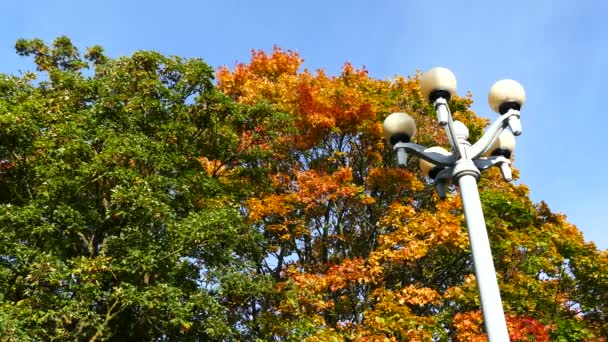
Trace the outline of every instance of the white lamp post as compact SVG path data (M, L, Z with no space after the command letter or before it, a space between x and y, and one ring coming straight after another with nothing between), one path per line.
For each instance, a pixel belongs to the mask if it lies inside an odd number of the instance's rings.
M420 158L420 167L424 174L434 180L439 196L445 198L447 184L451 181L459 185L470 240L475 272L480 295L485 327L490 342L509 341L508 333L480 199L477 184L481 171L493 166L499 167L503 177L507 182L513 180L509 159L515 147L514 136L521 135L520 110L525 100L525 93L523 88L518 82L511 80L498 81L491 87L488 99L491 108L501 115L477 142L472 145L468 141L469 133L467 127L459 121L453 121L448 104L450 97L456 94L456 79L452 72L444 68L433 68L424 74L421 81L421 90L425 98L434 104L439 125L445 129L451 148L451 153L440 147L427 148L410 142L416 131L415 121L406 113L393 113L386 118L383 125L385 138L394 148L397 153L399 166L407 166L407 152L411 152Z

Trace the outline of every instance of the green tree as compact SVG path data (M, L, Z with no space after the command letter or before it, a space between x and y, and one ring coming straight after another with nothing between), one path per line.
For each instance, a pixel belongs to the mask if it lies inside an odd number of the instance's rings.
M67 37L59 37L49 47L39 40L19 40L16 45L18 54L33 57L43 80L37 81L34 72L16 76L0 74L0 285L0 335L7 340L220 340L246 338L255 328L251 323L259 313L260 297L271 289L269 279L255 268L263 260L262 235L243 222L242 205L252 184L260 183L258 161L272 157L269 151L243 144L243 136L251 136L254 128L263 121L268 128L289 123L288 118L265 105L236 105L213 86L213 70L200 59L183 59L143 51L117 59L107 58L99 46L88 49L83 58Z

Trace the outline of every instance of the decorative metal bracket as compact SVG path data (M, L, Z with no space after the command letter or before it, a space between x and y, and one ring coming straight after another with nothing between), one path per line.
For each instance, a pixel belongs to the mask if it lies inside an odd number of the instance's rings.
M400 164L405 165L405 161L407 157L406 151L412 153L418 157L427 161L439 167L445 168L438 173L434 180L436 183L445 182L452 179L454 175L453 172L455 167L466 160L458 159L454 152L447 155L431 152L425 152L425 146L412 143L396 143L394 148L397 152L406 154L400 158ZM512 180L511 161L503 156L480 157L477 155L473 160L469 159L479 171L483 171L493 166L499 167L505 181L509 182ZM497 137L504 128L497 124L492 131ZM508 120L509 116L504 115L501 122ZM485 141L494 142L488 138ZM440 197L445 198L442 194L440 192ZM471 149L475 148L476 143Z
M511 164L510 160L506 158L503 156L493 156L489 157L482 157L478 159L474 160L475 166L481 171L483 171L493 166L500 166L500 164L505 164L509 165Z
M502 132L507 126L512 126L516 124L511 125L511 121L519 122L519 111L512 109L511 108L508 112L500 116L495 122L491 124L486 132L477 142L472 145L471 150L472 159L478 158L484 154L491 147L494 142ZM519 128L520 132L521 134L521 128Z
M438 153L432 152L423 152L426 148L424 146L412 143L398 143L394 145L394 151L405 150L412 153L420 158L425 160L435 165L444 167L453 166L457 160L457 157L453 152L448 155L443 155Z

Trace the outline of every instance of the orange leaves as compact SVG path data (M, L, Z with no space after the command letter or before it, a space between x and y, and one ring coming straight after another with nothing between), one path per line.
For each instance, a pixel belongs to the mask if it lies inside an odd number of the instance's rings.
M239 63L232 72L226 67L219 68L217 72L218 88L223 92L231 96L240 102L251 104L261 99L265 99L274 102L280 102L279 95L285 95L288 89L296 85L293 81L297 79L297 71L303 61L294 51L285 51L275 46L271 55L269 57L264 51L258 50L252 50L252 58L250 64Z
M467 236L463 234L464 230L463 224L464 218L463 214L459 214L462 212L462 205L460 197L450 197L437 203L437 211L434 215L438 222L437 229L432 235L439 244L451 244L461 249L467 249L469 244Z
M300 149L309 148L327 133L336 130L352 133L357 131L365 121L376 121L376 114L381 108L389 91L388 82L373 79L369 77L366 70L359 70L346 63L340 76L336 77L328 77L321 69L314 74L306 70L301 73L297 72L303 60L294 52L282 50L276 47L269 56L265 52L253 50L250 64L239 64L230 72L225 66L217 71L218 87L221 91L231 96L239 102L250 104L263 101L273 104L276 109L291 114L295 119L296 126L300 129L300 134L291 141Z
M290 175L283 173L279 173L271 176L271 180L276 187L285 191L282 195L270 194L261 199L257 198L252 198L246 203L249 210L249 218L254 222L273 214L282 217L286 216L293 212L294 208L299 207L305 210L309 210L326 204L331 201L350 198L354 197L362 192L361 188L351 183L353 178L351 169L347 167L343 167L330 174L324 174L314 170L300 171L295 171L295 180L290 179Z
M508 315L506 319L509 336L511 341L525 341L548 342L550 327L544 325L538 320L531 317ZM481 311L470 311L472 312L459 313L454 316L453 325L456 329L457 341L476 341L483 342L487 341L487 337L483 330L483 320Z
M440 297L440 295L435 291L429 288L420 288L410 284L406 287L401 290L397 296L399 305L405 303L413 305L421 306L425 305L429 303L437 303Z
M340 264L330 266L326 272L322 274L294 273L292 278L299 287L316 292L322 292L327 290L334 292L343 289L349 284L359 284L372 282L374 279L370 269L363 258L356 258L352 259L345 259Z
M267 222L266 231L275 233L282 241L311 234L305 224L301 213L309 213L319 209L324 210L330 202L338 201L355 198L363 203L368 203L371 199L367 197L360 198L361 188L352 184L352 172L351 168L343 167L330 174L324 174L314 170L300 171L295 171L295 179L291 179L289 175L284 173L277 173L270 178L272 182L281 192L269 194L261 198L250 198L247 202L250 222L258 222L268 218L272 220Z
M264 52L260 50L253 50L251 63L248 65L239 63L231 73L227 67L222 67L217 70L218 88L224 93L231 96L242 103L252 104L263 97L269 100L281 101L278 96L285 92L278 83L282 82L289 84L289 80L295 76L303 60L294 51L284 51L275 46L271 55L269 56Z
M392 305L397 305L401 306L406 305L416 306L420 307L429 304L433 303L437 304L441 296L434 290L430 288L417 286L418 285L411 284L399 289L391 290L384 288L378 288L373 292L373 296L381 303L386 301L390 301Z
M388 147L383 140L382 119L391 112L404 111L413 116L419 128L415 142L425 145L447 145L447 136L437 126L432 106L420 95L420 74L408 78L398 77L388 82L370 78L367 71L345 63L340 75L333 76L321 71L298 71L303 60L295 53L276 48L269 54L254 50L250 64L239 64L232 70L218 69L218 88L238 102L252 105L258 103L281 114L274 122L261 120L248 123L244 132L239 131L239 153L247 148L271 157L264 167L271 184L254 190L258 197L246 201L249 218L270 242L265 248L278 262L267 267L279 283L280 305L272 308L282 322L292 320L293 326L283 331L281 338L300 330L306 321L306 336L313 340L345 339L366 341L441 340L456 337L461 341L485 341L480 311L457 312L479 307L479 298L471 261L461 202L457 195L440 202L413 168L401 169L387 167ZM597 284L605 273L596 254L589 250L578 230L561 215L553 215L545 205L533 208L526 186L503 183L499 170L494 168L483 174L479 185L506 311L525 312L548 321L556 315L580 315L583 307L599 312L605 307L595 303L586 287L577 287L586 281L599 293ZM453 116L468 126L472 142L479 138L488 121L471 112L471 96L450 99ZM547 340L543 325L531 318L509 317L509 326L515 339ZM227 172L216 161L201 161L207 173L222 176ZM289 129L282 128L288 119Z
M306 211L326 204L331 201L353 197L363 191L358 187L352 184L352 169L345 167L337 170L331 174L323 174L314 170L300 171L295 171L295 180L290 180L289 175L282 173L277 174L271 177L274 184L286 191L283 195L270 194L261 199L257 199L253 198L248 201L249 216L252 221L257 221L268 215L273 214L283 217L291 213L297 205Z
M432 108L420 95L419 76L384 81L370 78L365 69L357 69L347 62L338 76L331 76L322 71L299 71L303 61L296 53L275 48L270 54L254 50L249 64L239 64L232 71L222 67L217 74L218 88L238 102L251 105L261 103L280 114L275 121L254 121L239 133L239 153L253 147L256 153L272 156L265 167L271 187L256 188L257 197L246 202L249 221L264 231L270 242L266 248L278 260L276 268L269 270L281 284L281 304L274 308L277 316L294 323L309 322L310 340L347 338L371 341L412 340L430 340L435 336L447 338L456 332L460 341L485 340L480 312L457 313L451 322L453 311L479 306L475 278L470 273L469 242L464 226L461 202L457 195L438 202L413 169L388 168L382 158L389 154L382 137L382 118L393 111L405 111L413 116L420 128L415 142L426 145L447 145L446 135L437 128ZM564 281L556 283L562 261L586 248L580 232L562 216L550 214L549 208L533 208L525 186L503 183L496 168L485 173L480 182L482 197L507 310L535 313L548 303L568 303L583 295ZM470 109L471 97L452 98L450 104L455 117L469 127L473 141L480 136L487 121L477 117ZM508 321L514 337L524 340L531 336L543 341L543 326L531 319L514 317ZM200 160L207 174L222 176L228 173L218 161ZM570 264L572 272L590 268L598 261L579 256ZM289 129L282 128L284 120L289 120ZM599 267L589 278L601 274ZM553 279L538 279L539 274ZM293 330L283 331L285 337Z
M301 204L307 209L313 208L341 198L345 198L352 197L360 192L360 188L349 183L352 181L352 170L349 168L341 168L332 174L328 175L321 174L314 170L302 171L296 173L296 184L297 190L294 194L294 199Z
M311 132L311 137L316 138L328 131L338 129L343 132L353 132L366 120L376 120L376 109L373 105L372 101L366 93L368 84L373 84L377 87L381 84L380 81L373 81L367 77L367 72L356 72L357 78L353 79L352 67L348 66L340 77L327 77L323 72L319 72L314 76L305 74L300 79L296 92L298 96L294 109L300 120L301 129Z
M540 321L531 317L519 316L507 316L506 319L509 333L511 341L524 341L547 342L550 340L549 333L551 327L543 325Z
M289 186L291 182L290 175L286 173L279 172L279 173L274 174L270 175L271 184L272 184L275 189L275 190L280 191L286 190Z
M483 333L482 322L482 316L481 311L470 311L472 312L461 313L455 314L453 321L453 325L456 331L457 337L457 341L470 342L486 342L487 338L485 333Z
M419 316L412 311L412 307L420 307L433 303L437 303L441 296L433 289L412 285L393 291L381 286L375 286L370 296L374 304L362 313L364 324L358 324L346 321L338 324L329 330L336 331L350 331L350 336L362 341L381 341L398 340L421 341L429 340L431 335L427 329L431 324L434 318ZM363 258L344 259L338 264L329 267L325 272L316 274L297 272L293 268L289 271L290 277L298 289L298 301L301 307L307 307L320 316L328 310L336 310L338 305L342 308L358 304L351 302L351 296L355 288L360 289L370 288L378 283L381 279L382 275Z
M352 302L347 293L355 287L372 282L374 279L371 269L363 258L355 258L353 259L345 259L339 264L331 266L323 273L309 273L297 271L294 267L289 268L287 272L289 276L296 288L297 303L302 308L306 308L312 314L322 314L324 311L333 309L338 301L344 306L358 305Z
M263 50L252 50L252 57L250 65L250 70L255 74L264 77L268 77L270 78L285 74L288 75L295 75L303 61L296 52L289 50L285 51L281 50L278 46L274 46L272 54L269 57Z

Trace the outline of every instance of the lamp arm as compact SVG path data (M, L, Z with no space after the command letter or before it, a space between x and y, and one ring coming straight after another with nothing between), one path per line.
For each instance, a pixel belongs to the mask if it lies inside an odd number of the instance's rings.
M436 99L434 104L438 117L443 117L446 123L441 126L443 126L449 142L452 148L452 151L457 154L458 157L462 156L462 152L459 145L454 131L452 114L446 99L440 97Z
M448 186L451 180L453 171L453 167L447 167L440 171L437 175L434 180L435 186L436 191L440 199L444 200L447 196Z
M504 180L510 183L513 179L513 176L511 168L511 161L503 156L492 156L485 158L481 158L474 160L475 166L481 171L493 166L497 166L500 170Z
M506 164L510 166L511 165L511 161L503 156L492 156L490 157L482 157L474 160L474 163L477 168L481 171L485 170L493 166L499 166L502 164Z
M446 167L439 172L435 178L435 182L450 182L452 178L454 168L452 167Z
M411 143L398 143L394 145L394 150L400 149L404 149L412 153L420 158L425 160L435 165L440 166L453 166L457 160L457 156L453 153L448 154L450 155L445 155L433 152L425 152L426 147L417 144Z
M515 116L519 118L519 111L513 110L509 110L508 112L500 116L496 121L491 124L485 134L476 142L472 145L471 150L472 159L475 159L481 156L491 147L494 142L502 132L509 124L508 122L510 118Z

